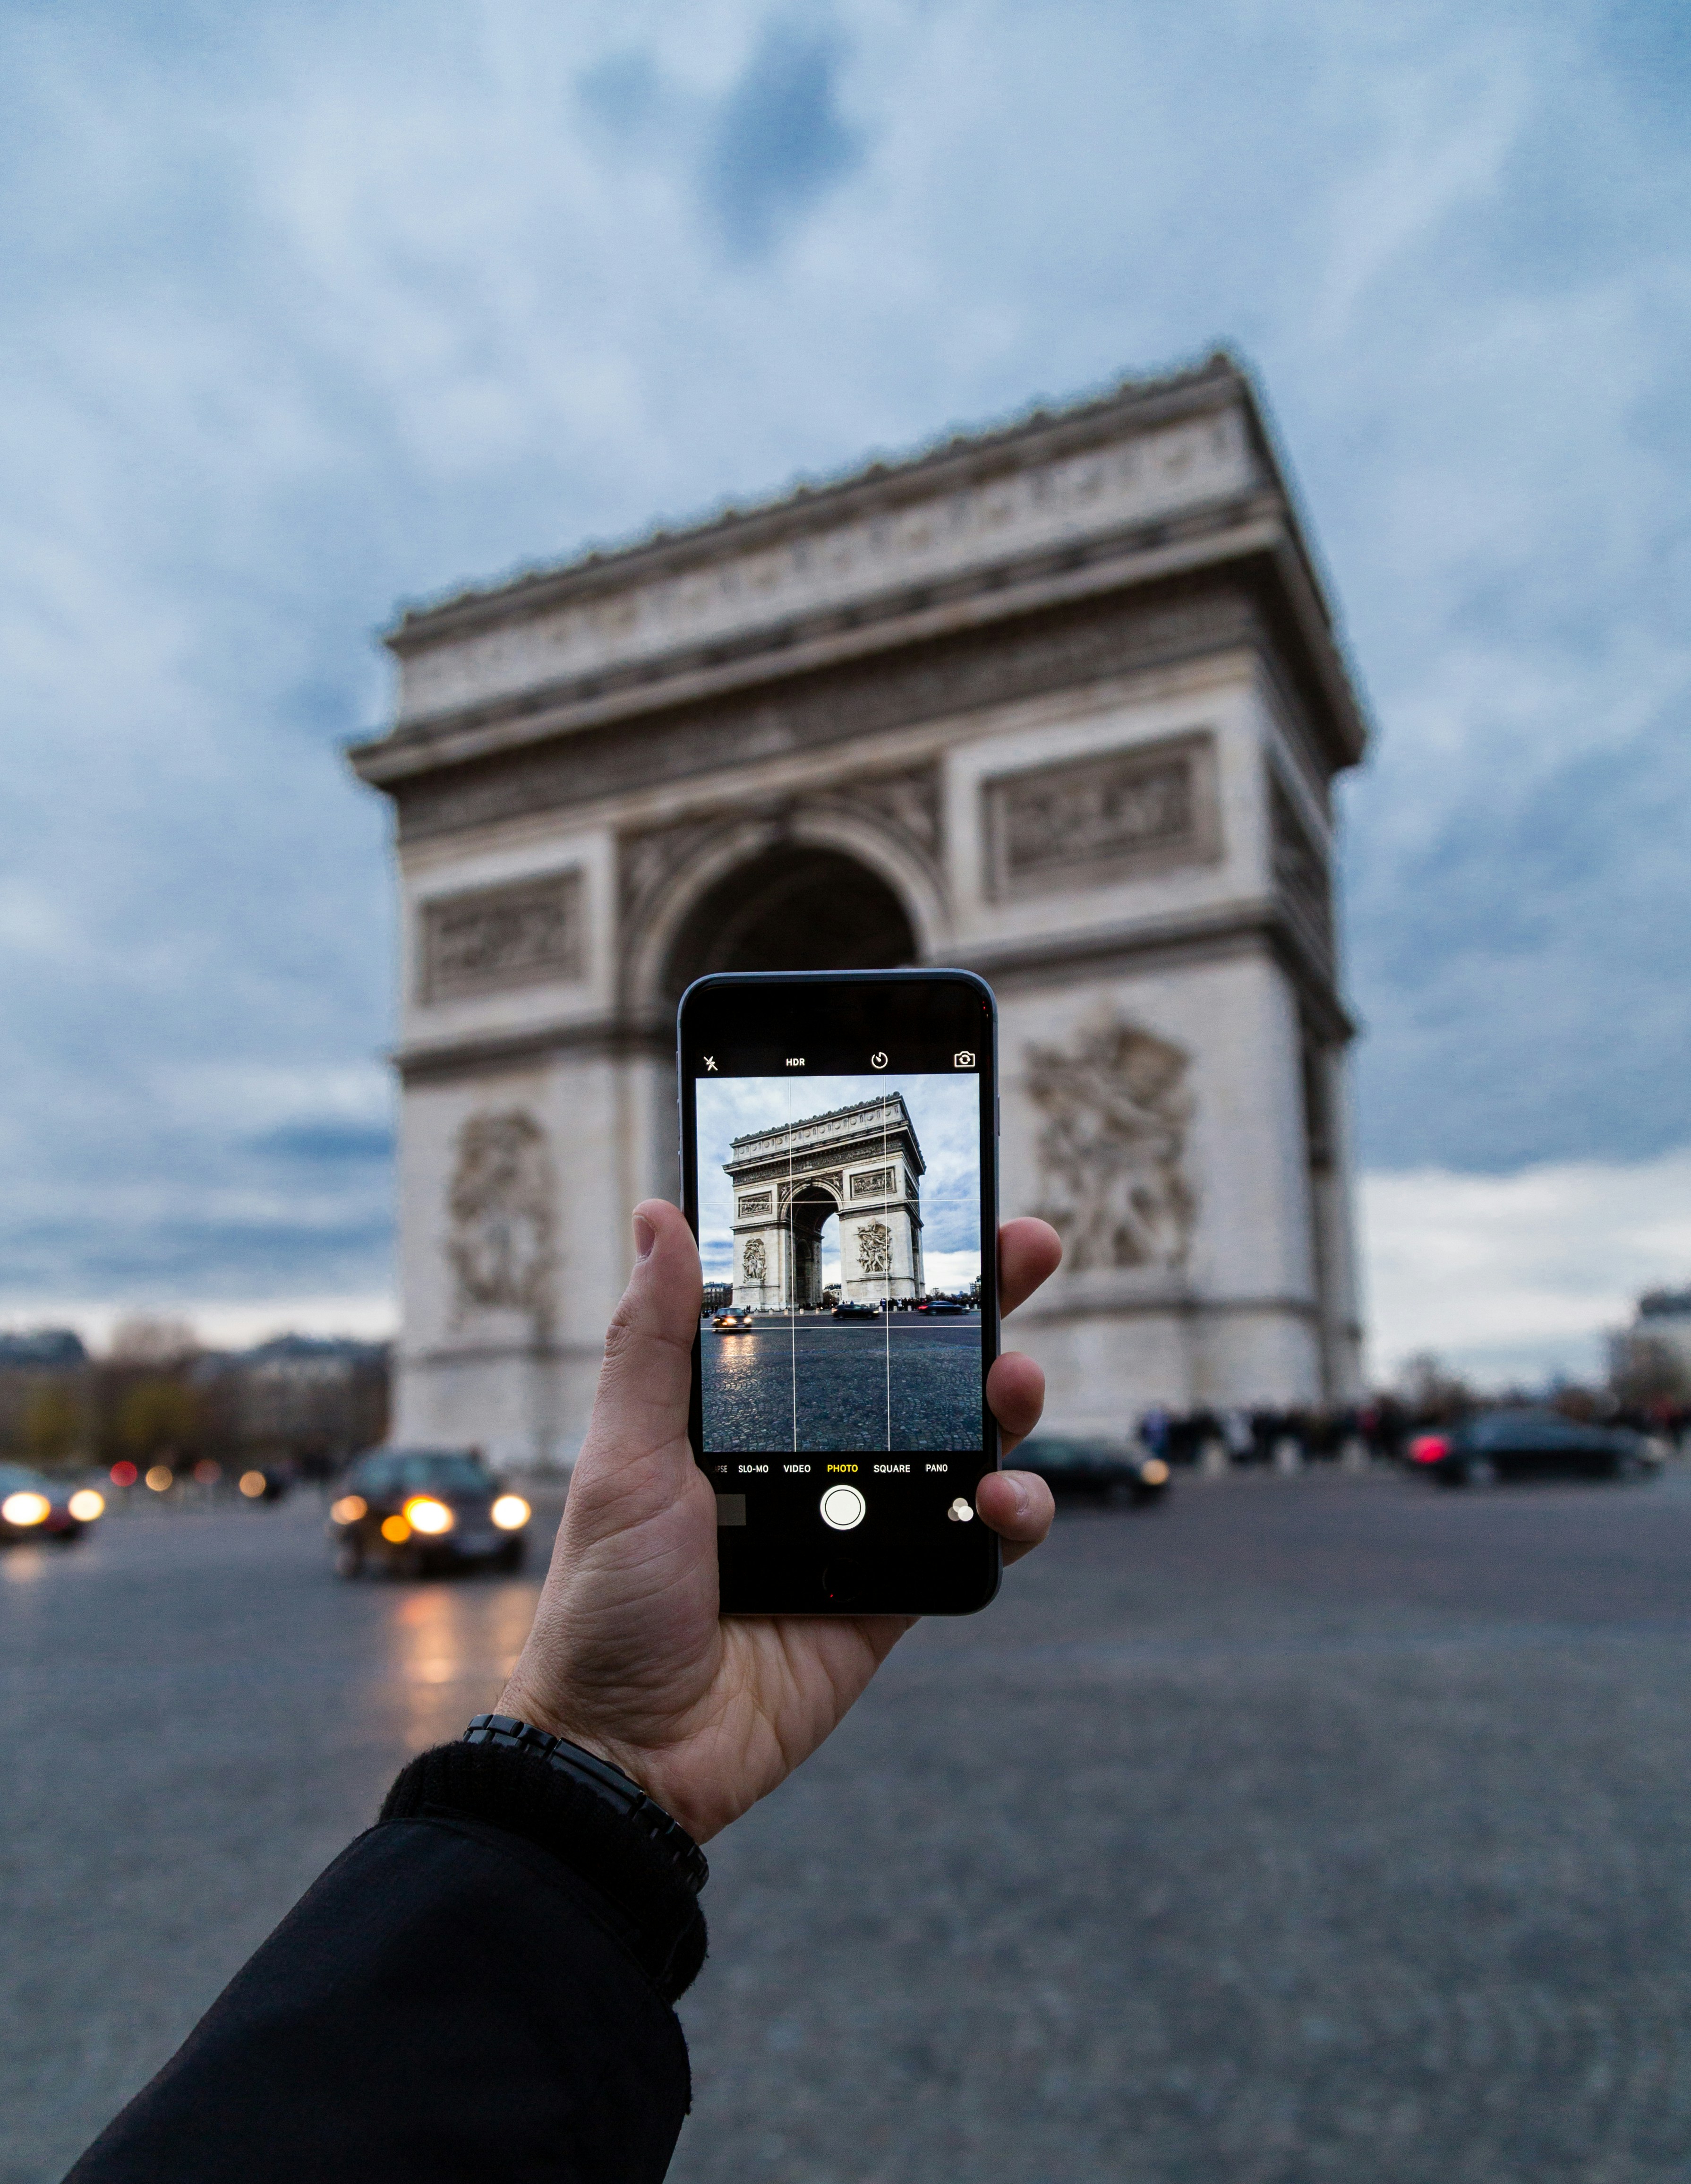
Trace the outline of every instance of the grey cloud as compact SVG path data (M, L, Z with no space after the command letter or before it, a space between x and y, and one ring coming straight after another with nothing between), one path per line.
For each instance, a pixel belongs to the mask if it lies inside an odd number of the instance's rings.
M796 20L776 19L765 27L743 74L717 112L701 168L702 192L733 253L752 257L768 248L784 224L855 170L865 156L862 137L847 122L839 106L837 79L843 51L837 36Z

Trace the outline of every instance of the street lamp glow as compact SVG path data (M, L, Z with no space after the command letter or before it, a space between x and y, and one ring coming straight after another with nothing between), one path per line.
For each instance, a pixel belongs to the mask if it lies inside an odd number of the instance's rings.
M145 1484L151 1490L161 1494L169 1490L174 1482L174 1474L169 1467L161 1463L152 1466L145 1474Z
M265 1474L261 1471L254 1469L243 1473L238 1482L238 1490L244 1497L251 1499L259 1498L264 1494L266 1488Z

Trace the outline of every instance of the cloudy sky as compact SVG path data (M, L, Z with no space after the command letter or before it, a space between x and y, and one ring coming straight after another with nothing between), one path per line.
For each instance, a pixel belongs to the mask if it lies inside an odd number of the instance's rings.
M903 1095L925 1166L920 1185L925 1278L929 1287L966 1289L980 1274L979 1081L975 1076L889 1074L785 1078L702 1078L696 1085L701 1256L708 1279L732 1279L734 1196L726 1170L734 1138L898 1092ZM838 1219L830 1217L822 1240L825 1284L841 1279Z
M1180 8L1116 0L709 0L564 8L520 0L250 0L247 5L14 0L0 7L0 68L8 86L0 525L7 766L0 869L0 1312L13 1320L170 1304L218 1327L377 1323L388 1308L391 956L382 810L347 777L337 745L381 722L387 683L373 634L399 602L709 509L1232 342L1259 372L1304 493L1380 732L1345 806L1351 987L1364 1022L1357 1108L1380 1368L1427 1340L1488 1372L1591 1362L1596 1330L1642 1281L1691 1278L1691 1011L1686 980L1691 292L1691 10L1605 0L1190 0Z

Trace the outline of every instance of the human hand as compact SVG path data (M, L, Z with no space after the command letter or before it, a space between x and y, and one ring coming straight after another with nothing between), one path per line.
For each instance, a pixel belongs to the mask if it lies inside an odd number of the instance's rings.
M646 1201L634 1213L638 1260L609 1331L594 1410L531 1633L498 1707L617 1764L701 1842L770 1791L833 1730L915 1617L720 1617L714 1489L693 1457L687 1430L693 1346L703 1294L697 1245L681 1211L664 1201ZM981 1480L976 1507L1014 1562L1044 1539L1054 1513L1049 1488L1034 1474L998 1470ZM1062 1253L1057 1234L1043 1221L1021 1218L999 1230L1002 1307L1010 1312L1054 1271ZM1030 1358L1011 1351L994 1362L986 1387L1008 1451L1037 1424L1043 1403L1043 1373Z

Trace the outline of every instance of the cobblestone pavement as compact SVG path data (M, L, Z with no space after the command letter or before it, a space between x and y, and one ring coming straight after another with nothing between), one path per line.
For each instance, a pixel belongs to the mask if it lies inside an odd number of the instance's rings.
M901 1313L873 1321L768 1318L743 1330L704 1333L702 1353L706 1446L712 1451L793 1449L802 1451L978 1450L982 1427L979 1314L930 1320Z
M712 1960L684 2006L698 2089L674 2171L685 2184L1680 2184L1691 2165L1691 1479L1446 1496L1398 1477L1182 1483L1161 1510L1071 1515L982 1618L921 1626L824 1753L712 1849ZM0 1899L0 2180L45 2184L158 2062L301 1887L372 1810L393 1767L487 1702L521 1636L535 1588L528 1579L337 1587L322 1574L315 1511L294 1506L114 1524L86 1551L0 1555L0 1704L8 1886Z

